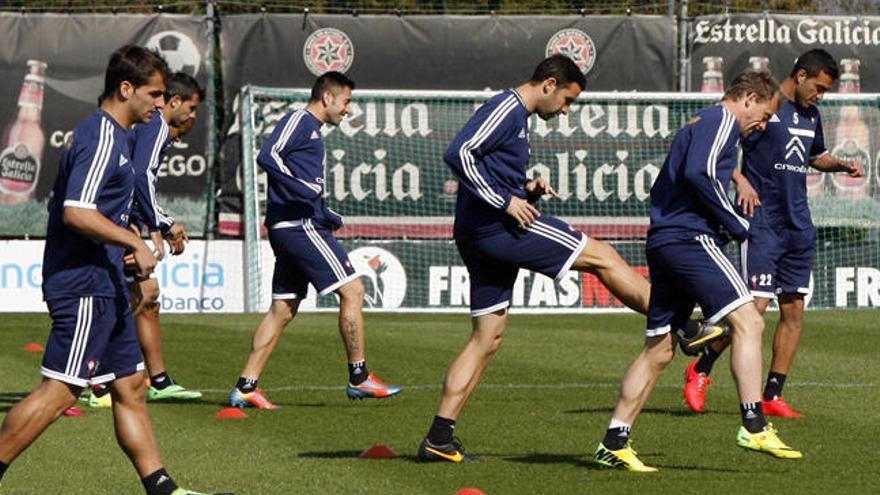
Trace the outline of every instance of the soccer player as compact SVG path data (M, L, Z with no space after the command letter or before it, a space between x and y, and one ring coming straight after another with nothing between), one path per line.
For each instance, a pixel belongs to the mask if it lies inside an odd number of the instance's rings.
M143 229L149 231L158 261L165 257L165 238L169 241L172 255L181 255L185 248L186 230L163 210L158 204L156 194L157 175L165 152L172 141L179 138L194 123L199 105L203 101L204 91L193 77L179 71L166 79L165 105L146 124L136 125L132 131L132 158L136 175L134 200L130 220L133 229L139 234ZM195 400L203 397L200 392L186 389L174 381L167 372L164 361L159 320L159 284L154 275L145 280L131 281L132 308L144 357L150 377L150 384L147 390L147 399L151 401L174 400ZM88 402L91 407L110 407L112 402L108 387L99 385L93 389Z
M810 292L810 276L815 253L816 230L812 222L807 198L806 177L811 167L822 172L844 172L855 178L864 175L863 167L858 161L843 162L826 151L820 114L815 105L832 86L838 75L838 67L832 56L822 49L813 49L798 57L790 74L780 85L781 107L763 133L758 133L744 142L742 172L734 174L733 179L737 184L739 204L745 213L753 216L748 237L741 245L742 272L751 290L758 311L763 315L771 301L776 297L780 311L780 319L775 330L772 360L764 388L762 405L765 414L790 418L801 417L783 399L782 392L803 332L804 299ZM700 358L690 363L686 371L685 399L693 411L702 412L714 362L730 342L722 339L706 349Z
M762 319L743 280L721 250L726 234L740 241L748 237L749 221L736 213L726 193L736 163L740 138L763 129L778 105L776 82L768 72L747 71L739 75L726 91L720 104L701 111L676 134L665 162L651 191L650 226L646 243L646 255L652 282L644 348L624 374L618 401L604 439L594 453L598 464L644 472L657 470L643 464L629 444L630 429L663 370L674 357L676 339L669 329L690 316L697 302L710 323L726 319L732 328L732 351L731 368L739 394L742 423L735 441L740 447L765 452L781 458L798 458L802 455L782 442L762 414L760 396Z
M90 384L110 383L116 436L121 449L128 455L142 481L148 495L181 495L194 493L177 487L163 466L146 406L141 351L132 317L123 272L123 257L126 250L132 253L139 277L147 277L157 262L152 250L129 229L129 210L135 182L128 132L132 123L147 122L163 103L167 65L160 56L141 47L128 44L115 51L109 60L99 111L74 130L72 140L66 143L52 193L43 268L43 293L53 322L41 368L43 382L8 413L0 429L0 478L11 462L35 440L62 412L74 404L82 389Z
M453 437L455 423L486 367L499 348L506 325L512 291L519 269L524 268L558 279L566 275L571 269L594 274L627 306L643 313L647 310L650 288L646 279L630 267L610 245L587 236L560 219L541 214L533 204L543 195L556 193L544 178L529 180L526 175L529 158L528 117L535 112L543 121L566 112L586 85L585 77L573 61L563 55L555 55L541 61L530 80L513 89L506 90L491 98L475 112L447 149L444 159L459 179L454 235L459 252L469 272L472 333L470 341L450 366L446 374L440 405L426 438L421 443L418 453L419 460L462 462L478 460L475 456L466 454L460 442ZM698 329L696 336L719 335L717 326Z
M256 385L287 324L293 319L310 283L323 295L335 292L339 297L339 330L347 353L349 377L347 396L352 399L392 397L400 393L402 387L387 385L368 370L365 358L363 311L364 287L341 245L331 233L342 226L342 217L328 207L324 200L324 149L321 131L322 124L339 125L348 112L355 83L339 72L326 72L314 82L309 103L304 108L290 112L280 120L258 155L257 163L268 175L267 210L265 224L269 231L269 240L276 257L272 286L272 304L253 335L252 348L245 367L235 387L230 391L229 402L232 406L271 409L276 407Z

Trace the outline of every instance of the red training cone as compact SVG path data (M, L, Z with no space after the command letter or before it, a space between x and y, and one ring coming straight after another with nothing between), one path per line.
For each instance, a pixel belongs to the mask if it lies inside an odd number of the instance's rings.
M69 417L82 417L85 415L84 414L81 410L76 407L71 407L64 411L62 415Z
M247 416L241 409L234 407L227 407L219 411L215 416L215 418L222 419L232 419L247 418Z
M477 488L462 488L457 492L453 495L487 495L483 491Z
M394 450L387 446L383 444L376 444L361 453L359 457L366 458L376 458L387 459L396 458L398 455Z
M24 351L31 352L41 352L45 351L45 348L41 345L36 343L32 343L25 346Z

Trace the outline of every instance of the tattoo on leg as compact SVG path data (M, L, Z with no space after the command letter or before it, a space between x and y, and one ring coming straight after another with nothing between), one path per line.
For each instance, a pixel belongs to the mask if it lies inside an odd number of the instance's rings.
M356 320L349 316L344 317L344 331L348 344L349 352L354 355L358 354L360 351L358 343L358 326Z

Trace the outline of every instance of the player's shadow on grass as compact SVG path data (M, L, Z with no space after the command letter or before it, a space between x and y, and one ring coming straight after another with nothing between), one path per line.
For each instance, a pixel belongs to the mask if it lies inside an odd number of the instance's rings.
M669 408L643 408L641 414L660 414L679 417L686 417L695 416L699 414L691 411L686 408L675 409ZM572 414L596 414L594 413L610 414L614 412L614 407L599 407L595 408L587 408L567 410L563 413ZM710 411L714 415L737 415L739 414L727 411Z
M321 459L361 459L361 451L353 450L340 450L336 451L310 452L303 452L298 455L302 458ZM396 458L397 459L413 463L418 463L419 461L417 455L407 454L398 454ZM380 460L389 460L387 459L377 459Z
M12 408L16 404L27 396L31 392L0 392L0 413L4 413L9 412Z
M532 454L527 456L505 458L506 461L528 464L569 464L576 467L600 471L608 471L610 469L593 462L588 454ZM662 469L685 471L716 472L738 473L742 471L736 469L699 466L695 466L669 465L652 462L653 459L664 456L662 454L642 453L641 457L648 465Z

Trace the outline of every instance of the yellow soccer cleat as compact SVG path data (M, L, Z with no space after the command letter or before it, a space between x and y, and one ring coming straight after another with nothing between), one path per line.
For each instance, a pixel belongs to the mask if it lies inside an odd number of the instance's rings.
M637 452L633 449L629 443L624 448L617 450L611 450L606 448L603 443L600 443L594 455L594 461L601 465L614 468L622 468L634 472L658 472L656 468L645 465L637 456Z
M802 452L793 449L784 443L778 436L776 431L770 423L762 431L757 433L749 433L742 425L738 431L736 441L737 445L743 448L767 453L777 458L792 459L802 458Z

